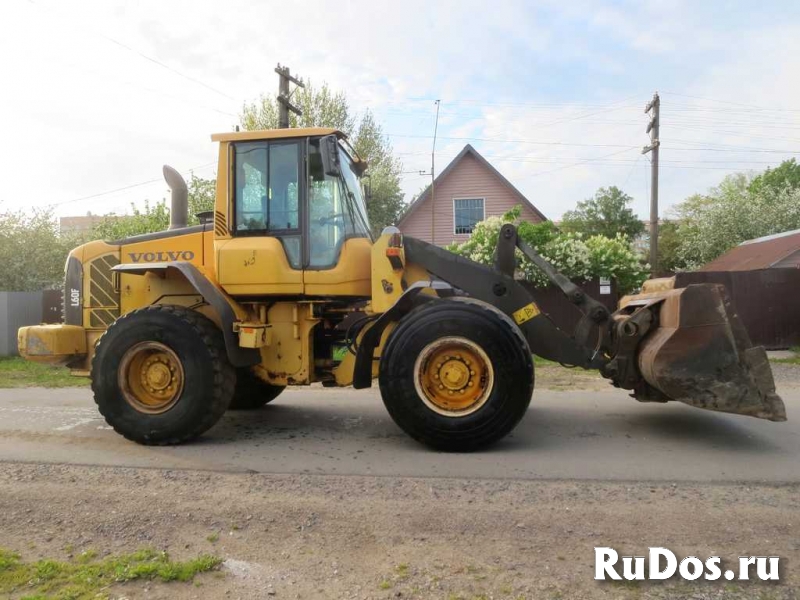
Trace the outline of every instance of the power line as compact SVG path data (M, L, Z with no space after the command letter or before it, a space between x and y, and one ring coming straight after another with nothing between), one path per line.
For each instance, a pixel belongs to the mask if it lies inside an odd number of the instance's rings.
M609 107L637 97L641 94L637 93L617 101L611 103L601 104L572 103L568 102L564 103L552 103L543 102L539 103L505 102L495 102L482 100L462 99L445 99L441 101L449 105L466 104L472 104L484 106L504 106L527 107L547 107L560 108L564 107L587 108L598 108ZM391 104L402 105L405 101L418 102L434 102L435 98L413 97L408 97L388 102Z
M75 202L87 200L108 195L161 181L163 182L163 178L156 178L150 180L144 181L114 189L85 196L55 203L49 205L55 207ZM197 170L217 164L215 160L213 162L193 167L182 172L182 174L188 174L195 170Z
M623 153L638 148L637 146L632 146L621 150L596 157L588 157L580 161L550 170L533 173L529 176L538 176L555 172L570 168L605 158Z
M551 164L557 164L570 163L574 161L591 160L601 160L605 164L629 164L638 162L638 157L636 160L626 159L603 159L591 157L539 157L508 155L488 155L482 155L488 160L498 162L502 161L536 163ZM733 165L739 164L746 165L773 165L776 161L746 160L683 160L668 159L660 160L661 164L710 164ZM415 169L417 170L402 171L401 174L418 174L423 169ZM445 157L450 155L447 153L439 152L436 156ZM424 154L428 156L429 152Z
M182 72L124 43L104 34L84 26L83 29L137 55L142 58L167 70L185 79L236 102L241 102L241 100L233 97L226 93L196 78ZM40 4L33 0L26 0L31 4L36 6L41 9L55 13L62 17L66 16L61 12Z
M767 107L758 106L742 103L716 99L692 95L678 93L676 92L661 92L671 95L705 101L718 103L765 111L777 111L796 112L800 112L800 109L767 108Z
M671 111L707 112L712 113L722 112L744 114L779 112L800 112L800 109L775 108L765 107L757 107L749 105L724 106L710 105L699 103L688 103L670 102L669 107ZM724 102L714 100L708 99L709 102Z
M483 138L477 137L455 136L443 136L439 135L437 139L443 139L457 141L476 141L498 143L522 143L535 145L558 146L595 147L604 147L627 148L628 146L621 144L601 144L575 143L552 141L541 141L520 139ZM387 133L386 137L405 138L416 138L429 139L434 136L428 135L402 134Z
M641 153L637 158L628 174L623 182L622 187L624 188L631 176L633 172L634 172L642 157Z
M134 81L130 81L114 77L115 80L121 84L131 86L167 98L172 99L193 107L211 111L231 117L238 118L236 114L194 102L178 95L168 93L163 90L156 88L152 88ZM92 76L101 75L106 78L110 75L106 72L102 72L99 70L87 68L83 65L50 57L49 59L55 62L70 68L75 69ZM103 86L102 91L110 91L111 89Z
M457 141L497 143L512 143L550 146L628 148L625 144L582 143L551 141L543 141L524 139L514 139L492 138L461 136L443 136L439 135L438 139ZM712 143L714 147L688 148L675 148L670 145L673 150L690 151L705 151L755 153L800 153L800 150L765 148L758 148ZM401 138L408 138L431 139L431 135L424 135L388 133L386 137ZM710 144L706 141L700 141L676 139L670 138L669 143L694 144ZM398 156L402 156L428 154L428 152L421 152L417 153L399 153Z

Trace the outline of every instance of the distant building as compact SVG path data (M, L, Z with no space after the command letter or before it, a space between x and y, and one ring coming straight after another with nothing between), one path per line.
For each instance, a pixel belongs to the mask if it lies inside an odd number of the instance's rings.
M762 269L787 268L800 268L800 230L794 230L745 241L714 260L703 266L700 270L709 272L722 271L746 271Z
M490 216L500 216L518 205L522 205L522 219L534 223L547 220L545 216L494 167L472 147L469 143L434 180L433 193L430 186L409 206L396 224L404 234L442 246L469 239L475 224Z
M82 216L68 216L59 218L59 231L62 233L88 233L92 231L95 226L105 218L104 216L89 214Z

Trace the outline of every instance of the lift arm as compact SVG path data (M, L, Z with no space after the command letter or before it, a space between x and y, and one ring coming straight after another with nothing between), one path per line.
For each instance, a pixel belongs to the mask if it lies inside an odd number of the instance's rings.
M472 297L491 304L514 319L527 339L532 351L541 357L567 365L588 368L600 368L609 362L599 350L608 343L609 312L603 305L584 293L518 237L515 226L508 224L503 226L498 242L495 268L480 264L423 241L413 238L404 238L406 260L421 266L433 275ZM529 292L512 277L515 264L514 253L517 248L544 272L547 276L584 315L574 335L570 335L557 327L550 318L539 310ZM589 333L593 330L600 330L598 342L593 345L588 344Z

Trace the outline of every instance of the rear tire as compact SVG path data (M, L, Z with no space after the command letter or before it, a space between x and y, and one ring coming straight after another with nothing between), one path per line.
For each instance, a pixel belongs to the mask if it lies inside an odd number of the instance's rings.
M285 386L279 386L270 384L264 381L252 372L251 368L240 368L236 370L237 379L235 391L230 405L228 410L253 410L261 408L276 398L285 390Z
M222 333L212 321L197 312L179 306L156 305L126 313L109 327L98 342L92 364L92 388L99 410L111 427L129 440L148 445L163 445L178 444L197 437L212 427L221 417L230 404L236 381L235 371L228 362Z
M532 357L528 344L515 324L505 315L485 304L473 301L444 300L431 302L409 313L392 332L382 356L379 382L384 403L393 420L413 438L436 449L447 451L473 451L487 446L506 436L523 417L529 405L534 385L534 371Z

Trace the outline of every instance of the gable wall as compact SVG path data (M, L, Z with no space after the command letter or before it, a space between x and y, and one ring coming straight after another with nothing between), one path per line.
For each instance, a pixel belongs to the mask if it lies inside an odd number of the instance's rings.
M514 191L507 186L494 174L470 154L466 154L462 159L443 180L437 183L434 191L436 207L435 214L435 241L437 245L444 246L456 241L463 242L469 238L468 234L454 234L453 198L484 198L485 216L500 216L518 204L522 205L522 219L536 223L541 220ZM399 226L402 232L406 235L430 242L432 238L432 217L431 212L432 202L429 196L422 205L417 207Z

